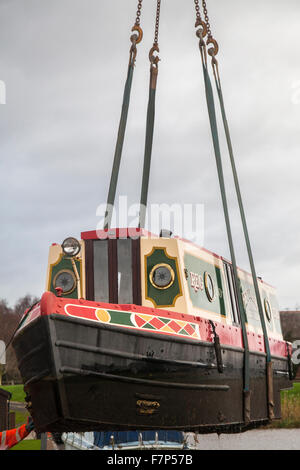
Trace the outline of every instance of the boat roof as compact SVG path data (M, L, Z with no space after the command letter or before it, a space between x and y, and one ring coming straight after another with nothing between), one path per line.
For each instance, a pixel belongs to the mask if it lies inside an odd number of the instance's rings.
M106 229L87 231L81 233L81 240L114 239L124 239L128 238L137 239L142 237L151 238L161 238L160 236L142 228L128 228L116 228ZM179 240L194 246L206 252L216 258L227 263L232 264L231 261L219 255L214 252L203 247L187 239L177 236L173 236L169 238L171 238ZM258 277L259 281L264 284L274 289L276 288L270 284L266 282L260 277ZM252 274L238 266L238 270L244 273L249 276Z

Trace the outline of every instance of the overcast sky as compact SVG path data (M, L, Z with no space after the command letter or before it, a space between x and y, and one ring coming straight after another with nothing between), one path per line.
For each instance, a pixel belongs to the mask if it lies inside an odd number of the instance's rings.
M0 0L0 78L6 85L6 105L0 104L0 134L1 242L0 297L13 304L17 298L28 293L39 296L44 292L49 245L70 236L80 237L80 231L94 230L99 220L95 209L106 199L128 61L130 31L135 18L137 0ZM300 304L300 244L300 186L299 182L300 72L299 46L300 32L300 0L251 0L208 0L212 30L220 45L219 61L224 94L257 271L264 280L277 287L281 309ZM203 203L205 213L204 246L229 258L225 228L208 120L198 45L194 29L195 15L193 0L161 0L160 64L149 203ZM142 21L144 40L139 46L118 195L127 194L131 203L138 202L142 167L149 70L148 53L153 41L155 0L145 0ZM228 165L228 156L221 127L220 134L238 263L244 269L248 266Z

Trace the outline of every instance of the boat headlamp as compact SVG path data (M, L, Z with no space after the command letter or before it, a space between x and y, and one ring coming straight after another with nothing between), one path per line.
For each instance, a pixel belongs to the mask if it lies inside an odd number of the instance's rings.
M79 242L76 238L70 237L64 240L62 244L62 249L65 255L68 256L73 257L78 255L81 249L80 243Z

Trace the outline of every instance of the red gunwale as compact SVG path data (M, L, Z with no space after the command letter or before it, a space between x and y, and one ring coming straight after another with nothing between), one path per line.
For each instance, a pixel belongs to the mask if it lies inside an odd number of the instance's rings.
M57 297L52 292L45 292L40 301L29 314L30 315L28 323L30 323L38 317L53 314L58 314L68 316L64 309L65 305L70 304L85 307L90 307L100 309L127 311L142 313L168 318L172 318L176 320L181 320L193 323L199 325L200 340L190 337L191 341L200 341L213 342L212 328L208 320L199 316L195 316L166 310L140 306L132 304L114 304L90 301L82 299L68 299ZM219 336L222 345L243 348L242 332L240 327L224 324L218 321L214 321L216 331ZM254 352L265 353L265 349L264 338L262 334L251 332L247 332L250 351ZM269 337L270 347L272 356L287 357L288 352L287 345L285 341ZM170 333L153 330L153 334L161 334L170 336L179 337ZM140 331L139 328L130 328ZM291 354L291 346L289 346Z

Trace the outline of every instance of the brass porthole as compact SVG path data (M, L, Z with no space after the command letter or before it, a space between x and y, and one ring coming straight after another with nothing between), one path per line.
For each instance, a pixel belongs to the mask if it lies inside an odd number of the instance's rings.
M271 322L272 314L272 310L269 302L266 298L264 301L264 303L265 313L268 321Z
M151 283L154 288L158 289L163 290L167 289L172 286L175 280L175 275L174 271L170 265L163 263L154 266L151 271L149 277Z
M206 294L209 301L211 302L214 300L215 296L215 292L214 283L211 276L208 272L205 272L204 275L204 281Z
M74 274L71 270L65 269L61 269L55 276L53 280L53 286L55 290L58 287L62 288L63 292L62 291L63 295L68 295L72 293L75 289L76 287L76 278Z

